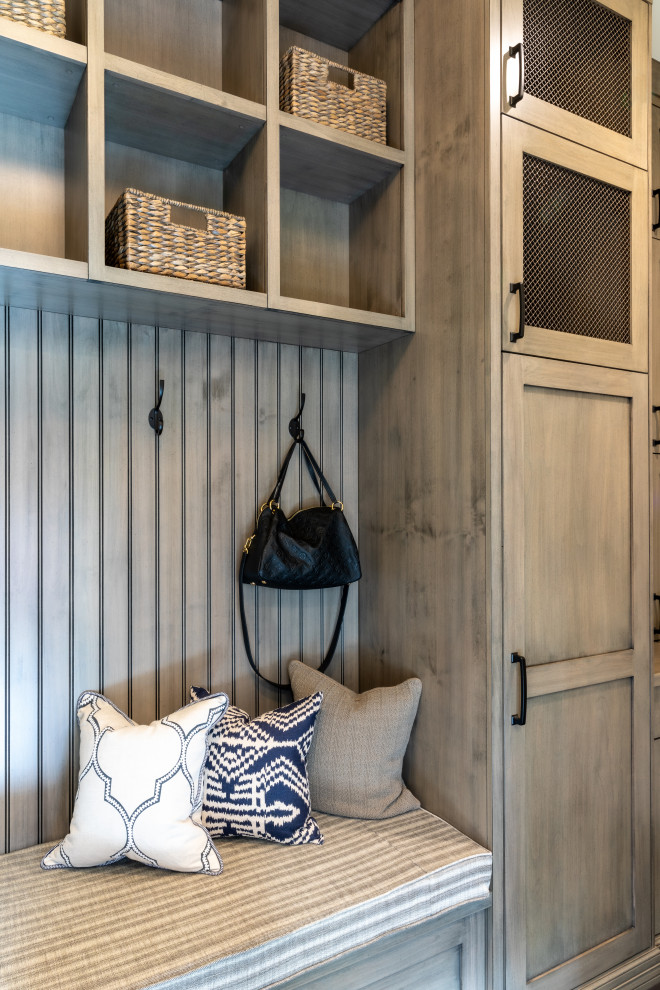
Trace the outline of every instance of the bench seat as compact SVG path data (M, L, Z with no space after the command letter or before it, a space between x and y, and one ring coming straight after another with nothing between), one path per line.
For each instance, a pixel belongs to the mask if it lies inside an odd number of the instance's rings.
M177 874L126 861L106 868L41 871L39 862L51 843L0 856L0 986L5 990L118 990L221 990L253 990L273 986L310 987L361 987L360 966L367 967L372 988L381 945L385 951L380 964L391 988L394 962L408 957L411 967L399 986L415 987L414 967L444 966L433 958L467 936L465 925L447 938L462 919L481 916L490 903L491 853L430 813L420 809L386 821L366 821L316 814L325 840L322 846L287 847L256 840L227 839L216 842L225 866L221 876ZM478 945L470 957L483 967L485 936L481 923ZM450 982L428 982L420 975L419 987L451 986ZM410 950L419 934L419 950Z

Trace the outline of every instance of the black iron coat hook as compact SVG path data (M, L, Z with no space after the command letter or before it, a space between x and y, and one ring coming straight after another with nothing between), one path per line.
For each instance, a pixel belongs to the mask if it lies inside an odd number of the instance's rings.
M149 423L158 437L163 431L164 422L163 415L160 409L164 391L164 380L161 379L159 383L159 388L157 404L150 412L148 418Z

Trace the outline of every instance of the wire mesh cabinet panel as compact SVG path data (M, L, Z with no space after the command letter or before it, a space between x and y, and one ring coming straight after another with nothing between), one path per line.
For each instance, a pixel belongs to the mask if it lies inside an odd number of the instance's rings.
M647 261L647 174L639 169L520 122L503 117L503 204L502 343L504 350L642 371L647 369L648 270Z
M647 124L646 113L649 68L648 49L650 8L647 3L633 0L503 0L502 62L503 70L502 107L504 113L544 128L643 168L647 168Z

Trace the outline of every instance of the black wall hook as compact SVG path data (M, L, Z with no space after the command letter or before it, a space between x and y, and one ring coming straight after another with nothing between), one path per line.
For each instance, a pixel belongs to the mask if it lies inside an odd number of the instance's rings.
M290 434L294 439L299 441L303 439L304 435L304 431L301 427L301 418L305 402L305 393L301 393L300 407L297 416L290 420L288 429Z
M160 409L164 391L164 380L161 379L159 383L159 390L157 404L150 412L148 418L149 423L159 437L162 432L164 424L163 415Z

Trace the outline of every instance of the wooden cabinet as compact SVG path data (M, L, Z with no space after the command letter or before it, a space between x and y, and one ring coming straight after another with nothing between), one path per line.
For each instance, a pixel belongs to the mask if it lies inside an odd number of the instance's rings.
M648 32L648 9L637 0L606 0L602 4L589 0L564 0L551 4L538 0L502 0L502 71L501 108L504 113L645 169L647 164Z
M417 276L415 339L360 355L360 505L370 507L361 529L361 687L395 682L403 671L423 679L422 698L406 764L409 783L425 805L494 849L492 971L495 990L643 987L660 981L660 953L652 934L649 517L648 281L650 229L647 153L650 6L642 0L482 3L478 0L416 0L416 132ZM552 85L592 99L610 75L606 112L627 120L622 130L561 95L548 96L542 74L551 67ZM602 45L589 19L603 21L619 40ZM444 65L427 38L439 37L456 58ZM525 88L514 107L520 64L517 42L523 42ZM520 725L523 685L519 656L526 658L526 724ZM539 21L542 37L530 41L526 16ZM520 321L520 283L529 283L524 319ZM443 95L442 114L434 114L438 92ZM488 65L481 79L473 67Z
M0 283L3 303L30 306L38 295L56 312L133 321L358 351L409 333L414 328L413 241L413 0L334 4L331 16L323 0L272 3L259 0L190 0L184 10L173 0L109 0L85 6L84 0L73 0L68 38L58 39L7 19L0 19L0 176L11 204L0 221ZM226 210L246 217L246 288L239 289L106 266L103 222L120 194L127 186L197 206ZM279 110L279 60L292 43L386 81L388 132L385 145Z
M652 790L652 813L654 826L653 835L654 879L655 901L655 931L656 937L660 935L660 651L656 649L654 664L653 713L653 767Z
M656 595L660 595L660 445L655 444L660 438L660 226L653 231L651 247L651 320L650 329L651 361L650 390L652 410L651 421L652 454L651 461L652 525L653 534L652 551L653 628L654 636L654 680L652 713L653 725L653 770L652 793L655 901L655 934L660 937L660 599L656 599ZM652 60L651 128L652 172L652 186L654 203L652 213L653 226L659 222L658 211L660 200L660 163L660 62Z
M502 120L502 348L509 351L646 371L648 367L648 185L647 172L506 116Z
M650 906L648 673L649 669L648 592L647 384L645 375L506 354L503 367L504 594L504 659L521 654L526 660L526 685L511 662L504 681L504 790L507 942L506 953L507 986L574 987L645 949L650 943ZM520 715L521 693L527 700L525 725L512 723Z
M79 180L86 168L85 107L87 52L82 34L75 32L65 39L54 37L6 19L0 19L0 131L1 135L0 176L4 206L0 220L0 264L20 265L37 270L47 268L72 283L87 276L86 232L87 216L85 193Z

